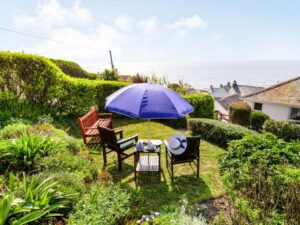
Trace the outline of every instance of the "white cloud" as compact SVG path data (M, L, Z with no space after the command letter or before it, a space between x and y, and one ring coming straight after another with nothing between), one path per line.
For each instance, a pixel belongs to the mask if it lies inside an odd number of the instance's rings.
M168 25L170 26L167 26L171 29L182 30L180 31L187 30L204 29L208 28L207 27L207 23L201 18L197 15L194 15L194 16L186 18L181 19L174 22Z
M132 18L122 15L124 16L119 16L115 19L115 23L116 27L120 29L120 30L129 31L131 30L133 26L133 22Z
M87 9L81 6L80 1L75 1L70 8L64 8L58 0L40 0L37 5L34 16L30 16L23 13L20 13L15 19L15 23L16 27L21 28L26 27L33 27L43 29L47 29L55 27L61 27L73 24L83 25L88 24L92 22L92 16L91 12Z
M138 23L139 27L146 33L150 33L154 31L157 27L158 26L158 22L156 18L154 17L150 17L150 18L142 20L139 22Z

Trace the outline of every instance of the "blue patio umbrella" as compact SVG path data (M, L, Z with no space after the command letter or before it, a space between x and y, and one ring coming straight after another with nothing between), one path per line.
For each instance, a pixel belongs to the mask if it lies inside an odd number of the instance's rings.
M182 117L194 110L192 106L184 99L176 93L170 89L161 85L156 84L144 83L139 84L134 84L120 89L112 94L106 98L106 103L105 108L110 111L117 113L133 118L148 119L148 142L150 139L150 127L149 125L150 119L174 119Z

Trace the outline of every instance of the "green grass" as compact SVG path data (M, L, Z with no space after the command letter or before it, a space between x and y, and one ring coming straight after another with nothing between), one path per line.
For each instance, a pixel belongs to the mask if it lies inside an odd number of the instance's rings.
M195 203L205 199L218 196L222 194L223 190L218 169L218 157L224 150L201 139L200 152L201 157L200 164L200 176L198 179L195 174L195 167L191 168L190 164L185 164L175 165L175 183L171 182L169 173L166 167L165 160L165 147L162 146L161 158L162 174L160 183L154 182L142 182L137 189L134 182L133 165L133 156L123 161L123 169L120 173L117 166L117 158L115 153L108 154L108 162L105 168L103 168L102 154L98 151L90 151L90 156L92 156L100 169L109 172L112 176L114 182L126 185L133 189L135 194L139 196L139 201L136 205L138 211L142 212L146 212L168 208L172 209L178 207L180 200L186 199L190 203ZM114 121L114 129L122 129L124 133L124 138L138 133L140 139L147 139L147 121L128 119L119 119ZM151 139L166 139L172 135L179 132L188 135L184 130L176 130L172 128L156 122L151 122Z

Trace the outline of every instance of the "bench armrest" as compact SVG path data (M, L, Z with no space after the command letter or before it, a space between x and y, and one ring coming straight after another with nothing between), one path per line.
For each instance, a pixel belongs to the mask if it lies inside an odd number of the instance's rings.
M123 130L117 130L115 131L116 135L119 134L120 135L120 139L124 138L123 137Z
M112 118L112 113L98 113L98 117L101 118L108 118L106 117L111 118Z
M131 140L135 140L137 143L138 139L138 135L139 137L138 133L137 135L132 136L121 140L119 141L118 142L119 145Z

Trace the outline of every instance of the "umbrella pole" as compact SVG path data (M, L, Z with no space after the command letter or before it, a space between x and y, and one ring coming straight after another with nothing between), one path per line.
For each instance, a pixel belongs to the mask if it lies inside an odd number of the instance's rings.
M150 119L148 119L148 149L150 146ZM149 151L148 154L148 166L150 164L149 159Z

